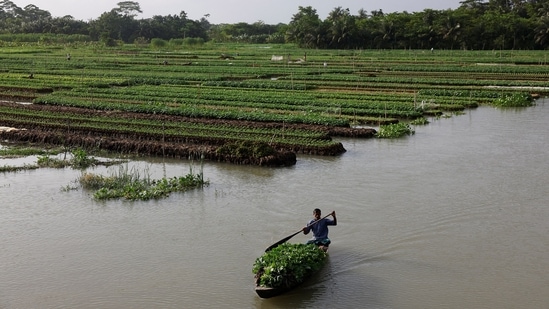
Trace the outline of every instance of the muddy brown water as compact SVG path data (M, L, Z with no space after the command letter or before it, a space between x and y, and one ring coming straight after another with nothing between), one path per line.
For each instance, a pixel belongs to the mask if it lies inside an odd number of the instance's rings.
M549 160L549 102L539 101L532 108L504 110L482 107L448 119L431 120L431 124L417 128L414 136L396 140L341 140L348 152L338 157L298 156L297 165L286 168L269 168L206 163L203 172L211 184L203 189L148 202L93 201L88 192L62 190L78 177L80 171L45 169L0 175L0 308L404 308L549 308ZM331 228L332 245L328 262L321 272L298 289L277 298L265 300L258 298L253 291L252 264L266 247L301 228L315 207L338 213L339 225ZM146 159L133 161L127 166L155 178L189 173L190 162L176 160ZM118 167L98 167L91 172L115 173ZM0 159L0 165L11 165L29 159ZM296 235L291 242L305 242L308 236Z

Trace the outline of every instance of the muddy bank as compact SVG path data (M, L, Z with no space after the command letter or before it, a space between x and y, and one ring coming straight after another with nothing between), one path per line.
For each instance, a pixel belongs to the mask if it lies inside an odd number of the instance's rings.
M61 145L69 148L100 149L117 153L150 156L162 156L186 159L201 159L236 164L247 164L263 166L290 166L296 164L296 153L289 151L276 151L272 154L260 157L248 156L240 156L228 154L222 154L217 151L220 146L212 145L201 145L167 142L129 138L106 138L102 136L95 136L87 134L78 134L74 132L67 134L63 132L55 130L43 130L27 129L25 130L13 130L0 132L0 139L12 142L27 143L37 145Z

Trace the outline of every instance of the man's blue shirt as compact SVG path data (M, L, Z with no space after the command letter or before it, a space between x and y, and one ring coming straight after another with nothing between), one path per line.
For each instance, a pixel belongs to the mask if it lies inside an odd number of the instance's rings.
M310 227L309 230L312 230L313 234L313 240L320 240L328 238L328 226L331 225L336 225L334 224L334 220L326 218L322 218L324 219L321 219L315 224ZM308 227L313 223L316 221L312 218L307 225Z

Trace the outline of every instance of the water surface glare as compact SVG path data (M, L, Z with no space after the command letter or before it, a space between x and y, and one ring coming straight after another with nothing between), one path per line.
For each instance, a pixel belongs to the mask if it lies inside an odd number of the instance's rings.
M348 308L418 308L548 308L549 302L549 136L549 102L538 101L532 108L503 110L482 107L448 119L432 119L429 125L416 128L415 136L394 140L341 140L348 152L338 157L298 156L297 166L277 169L205 163L204 174L211 184L206 188L148 202L94 201L88 192L62 190L80 175L80 171L47 169L0 174L0 308ZM332 244L328 262L321 272L298 289L277 298L265 300L258 298L253 290L252 264L267 246L300 229L309 218L314 207L338 213L339 225L330 229ZM148 159L129 163L130 167L148 171L152 178L179 176L189 173L189 161ZM115 172L118 167L97 167L92 172L106 174ZM304 242L308 236L296 235L291 242ZM18 160L0 159L0 165L11 165ZM200 168L195 161L194 172Z

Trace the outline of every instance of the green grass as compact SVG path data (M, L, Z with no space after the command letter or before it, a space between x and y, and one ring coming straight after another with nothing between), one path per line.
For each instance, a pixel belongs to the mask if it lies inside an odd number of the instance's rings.
M167 178L163 178L156 180L151 179L146 170L144 175L138 170L133 167L130 171L127 166L120 166L118 173L107 176L99 175L91 173L83 173L78 181L84 189L90 190L94 191L93 195L95 199L101 200L116 199L122 198L128 200L146 200L163 198L167 197L174 192L183 192L191 189L200 188L209 183L204 180L202 172L194 174L191 170L186 176Z
M15 172L17 172L25 170L32 170L37 169L40 167L37 165L30 165L26 164L22 166L12 166L8 165L0 166L0 173Z
M13 158L30 156L37 155L45 155L49 154L53 155L58 153L62 150L56 149L58 150L47 150L39 148L34 148L26 146L11 146L11 147L0 149L0 157L7 158Z

